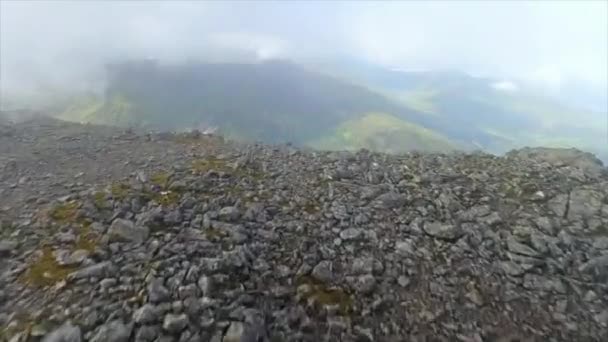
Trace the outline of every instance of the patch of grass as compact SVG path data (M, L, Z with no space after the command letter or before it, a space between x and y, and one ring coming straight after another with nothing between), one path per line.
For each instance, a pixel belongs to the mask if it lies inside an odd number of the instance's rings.
M252 180L257 182L261 182L262 181L266 178L266 174L262 172L252 169L248 169L244 171L240 168L241 173L239 175L248 177Z
M318 306L337 306L339 315L347 315L353 312L353 301L352 296L343 289L338 287L329 287L325 284L309 276L301 276L296 279L296 286L308 285L311 290L307 293L304 294L304 299L308 301L313 301ZM316 309L320 309L320 307L316 307Z
M85 221L87 222L83 223L77 231L77 239L75 244L72 250L80 250L78 249L86 250L89 252L93 252L97 244L99 237L95 233L91 231L90 226L91 225L90 221Z
M523 194L523 192L518 183L514 181L507 181L500 184L499 189L499 194L501 194L508 198L516 199L520 198Z
M77 218L79 203L75 201L71 201L73 202L68 202L59 204L52 208L50 212L49 211L49 216L54 220L60 223L71 223L76 222Z
M180 197L179 192L173 191L162 191L158 192L150 191L144 191L143 195L144 199L149 201L151 200L163 206L169 206L174 205L179 203Z
M320 211L319 207L314 202L310 201L309 201L304 205L303 209L306 213L310 214L314 214Z
M129 193L130 189L130 185L123 183L113 183L110 188L110 191L113 197L120 200L125 199Z
M99 209L103 209L107 208L106 195L107 194L101 191L98 191L93 194L93 202L96 208Z
M332 180L327 178L321 178L317 180L316 185L319 186L325 186L331 183Z
M0 238L6 238L12 234L15 230L16 227L14 226L12 222L5 220L0 220Z
M601 237L608 236L608 224L606 223L602 223L602 224L595 228L590 232L590 236L593 237Z
M205 229L204 228L203 232L208 240L212 241L227 237L228 233L220 229L210 227Z
M236 185L228 186L223 188L219 190L220 192L226 195L233 196L237 196L242 197L239 195L242 195L244 191L242 187L237 184Z
M269 200L272 198L272 194L270 191L266 190L264 191L259 192L254 196L257 197L258 199L265 200Z
M152 175L151 174L150 181L151 183L162 188L166 188L168 186L169 182L170 175L166 172L158 172Z
M155 201L161 205L166 206L168 206L176 204L179 202L180 196L177 192L173 191L166 191L168 192L163 192L159 193L154 197Z
M211 170L219 172L230 172L234 169L229 165L227 160L221 159L210 157L211 158L197 160L192 163L191 171L196 174L202 174L207 172Z
M26 314L21 312L16 314L12 319L11 325L5 325L4 327L0 327L0 341L9 341L15 336L19 333L24 333L25 336L29 336L32 328L35 324L30 316Z
M21 280L28 285L38 287L43 287L50 286L65 279L68 275L76 270L76 267L72 266L63 266L58 264L53 254L53 250L49 247L43 247L41 250L41 254L39 258L32 263L27 271L22 275Z

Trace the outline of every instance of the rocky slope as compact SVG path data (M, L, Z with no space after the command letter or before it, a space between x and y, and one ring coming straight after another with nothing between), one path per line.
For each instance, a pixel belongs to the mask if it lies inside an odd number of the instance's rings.
M500 157L484 154L423 154L387 155L362 151L355 153L303 151L287 146L241 145L210 136L132 133L99 126L81 126L41 119L0 128L0 341L217 341L601 341L608 337L608 177L604 168L590 156L574 150L525 149Z

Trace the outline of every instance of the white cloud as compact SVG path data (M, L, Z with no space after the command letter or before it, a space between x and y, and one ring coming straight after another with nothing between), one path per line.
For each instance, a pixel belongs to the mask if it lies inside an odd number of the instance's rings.
M501 82L496 82L492 84L491 85L492 88L497 90L511 93L516 92L519 90L519 86L516 84L510 81L499 81Z
M558 67L554 65L546 65L534 70L531 74L524 78L527 81L531 83L548 89L554 91L559 89L564 82L564 78L563 71Z
M285 57L287 56L287 42L279 38L266 35L256 34L244 32L224 32L222 33L216 33L209 35L209 40L213 46L221 48L239 49L254 53L257 58L262 60Z
M22 81L25 75L40 75L45 71L63 75L84 69L107 58L124 56L135 57L155 56L168 59L209 57L217 49L242 51L259 59L286 57L350 56L403 69L426 69L449 68L506 79L531 81L550 87L558 87L573 78L605 87L608 82L608 1L547 1L539 2L507 1L481 2L477 1L389 2L243 2L75 1L0 1L0 85Z

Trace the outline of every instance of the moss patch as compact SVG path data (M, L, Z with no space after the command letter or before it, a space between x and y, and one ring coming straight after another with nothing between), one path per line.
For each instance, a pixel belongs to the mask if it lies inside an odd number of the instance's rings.
M68 275L76 270L76 267L72 266L63 266L58 264L53 254L53 250L49 247L43 247L41 250L41 254L39 258L32 263L27 271L22 276L22 281L28 285L40 287L50 286L65 279Z
M71 266L59 265L53 253L53 249L48 246L43 246L39 251L40 255L37 259L32 261L28 269L22 274L20 279L25 284L37 287L43 287L52 285L66 278L68 274L76 270L78 266ZM69 250L73 251L81 249L93 252L97 244L99 238L96 233L92 232L90 228L92 221L84 217L78 217L78 213L79 203L75 201L61 204L54 207L50 210L49 215L52 219L60 223L68 223L73 224L76 235L76 240Z
M353 300L351 295L341 288L337 287L329 287L325 284L309 276L301 276L296 279L296 286L308 285L311 290L303 294L305 300L312 301L315 305L315 309L319 309L323 306L337 306L339 315L347 315L353 312Z

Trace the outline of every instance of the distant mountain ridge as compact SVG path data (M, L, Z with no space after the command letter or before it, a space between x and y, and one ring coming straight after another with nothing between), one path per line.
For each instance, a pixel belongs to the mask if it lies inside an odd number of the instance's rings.
M270 61L262 63L232 63L218 64L190 63L175 65L163 65L150 60L114 64L108 67L108 84L103 98L91 96L81 98L61 114L61 118L75 121L178 130L200 127L219 127L221 133L232 138L278 143L286 142L326 149L349 149L365 147L383 151L477 149L498 153L525 146L574 147L592 152L608 161L608 140L602 114L567 106L552 98L540 96L533 91L490 78L476 77L457 71L410 71L392 70L375 65L352 62L298 64L287 61Z
M417 122L465 145L470 144L494 153L502 153L514 148L526 146L573 147L591 151L608 161L608 136L607 127L608 113L595 112L583 107L573 107L574 101L560 101L553 96L543 95L537 91L517 84L485 77L475 77L459 71L404 71L387 69L376 65L354 61L338 63L324 63L311 64L311 67L367 87L372 90L398 101L405 107L429 114L424 118ZM513 89L497 87L498 84L513 85Z
M65 111L60 117L68 120L127 125L140 125L166 129L181 129L201 126L219 126L221 132L229 136L249 140L259 140L267 142L292 142L303 145L331 140L345 122L364 117L372 113L382 113L393 116L396 124L406 127L411 134L396 142L405 144L398 150L437 148L439 140L425 141L429 134L413 134L428 129L415 122L422 122L424 114L407 108L383 95L346 81L308 70L290 62L280 61L252 64L198 64L160 65L150 61L112 65L108 67L108 83L104 100L88 98ZM447 138L441 138L444 148L452 145Z

